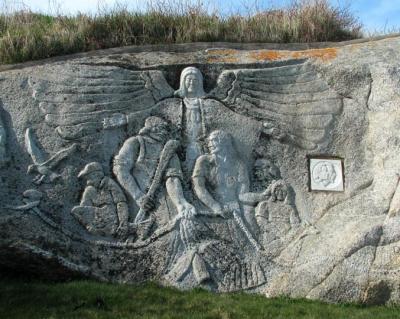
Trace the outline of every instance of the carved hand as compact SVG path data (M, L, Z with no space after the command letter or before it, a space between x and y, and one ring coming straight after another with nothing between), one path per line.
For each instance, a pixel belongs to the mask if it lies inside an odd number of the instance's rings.
M153 198L149 196L145 195L139 199L139 205L140 209L141 209L146 212L152 211L155 207L155 202Z
M221 206L218 203L218 206L213 207L212 212L213 215L219 217L225 218L225 215L223 210Z
M196 215L197 214L196 210L192 204L191 206L191 204L187 202L177 206L178 214L182 217L188 219L190 219Z
M236 211L240 211L240 206L238 202L230 202L226 204L225 203L223 210L223 214L224 218L230 218L233 216L233 212Z
M126 223L122 223L124 224L120 224L117 229L115 233L116 236L121 237L126 237L128 234L128 224Z
M261 193L261 194L264 199L264 200L268 200L271 196L271 190L269 186L265 191Z
M122 126L126 124L127 124L127 118L125 114L119 113L115 113L110 117L104 118L103 121L103 128L106 129L110 129Z

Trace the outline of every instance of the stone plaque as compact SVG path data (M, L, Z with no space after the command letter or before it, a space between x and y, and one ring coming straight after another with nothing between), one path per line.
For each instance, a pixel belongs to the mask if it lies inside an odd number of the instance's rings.
M310 185L312 191L334 191L339 192L344 190L343 179L343 172L342 163L341 159L329 158L331 159L323 158L310 158Z

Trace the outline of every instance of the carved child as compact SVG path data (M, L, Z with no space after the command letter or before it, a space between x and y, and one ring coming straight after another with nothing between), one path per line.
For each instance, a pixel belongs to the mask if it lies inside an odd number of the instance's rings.
M86 165L83 170L79 173L78 178L86 178L86 187L83 193L80 205L73 208L71 213L90 233L103 236L125 236L129 233L128 214L128 207L125 196L122 190L116 182L110 178L104 175L103 169L100 163L93 162Z
M299 225L300 221L297 210L294 203L293 196L294 193L292 189L286 182L281 179L280 169L267 159L257 159L254 166L255 184L255 190L265 189L263 191L244 194L242 196L242 200L250 204L256 205L255 212L256 219L261 231L264 245L268 244L276 239L283 239L291 229L295 228ZM258 200L263 197L265 199Z

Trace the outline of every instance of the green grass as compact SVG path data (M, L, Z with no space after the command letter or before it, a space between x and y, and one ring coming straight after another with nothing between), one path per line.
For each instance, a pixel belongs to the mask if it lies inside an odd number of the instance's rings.
M363 319L400 318L400 307L388 307L378 306L370 307L355 305L335 305L301 299L278 298L268 299L260 295L251 295L243 293L215 294L200 289L184 292L169 288L164 288L155 284L135 285L121 285L101 283L89 281L77 281L66 283L45 283L34 282L28 283L12 280L2 280L1 284L0 297L0 318L5 319L66 318L108 318L113 319L124 318L205 318L239 318L243 319L294 318L349 319L356 318Z
M361 37L361 26L356 17L346 8L332 6L328 0L295 0L284 9L273 9L226 16L211 10L201 2L182 0L172 2L147 0L150 4L147 10L142 12L132 12L123 7L101 11L94 15L85 15L67 16L60 14L52 16L34 13L29 10L0 14L0 63L4 64L34 60L66 54L121 46L151 44L224 41L229 42L276 42L280 43L297 42L342 41Z

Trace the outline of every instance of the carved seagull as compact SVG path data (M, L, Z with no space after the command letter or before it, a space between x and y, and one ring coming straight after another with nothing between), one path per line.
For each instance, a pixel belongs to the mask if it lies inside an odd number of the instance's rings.
M75 143L69 147L62 149L46 160L43 151L40 149L35 141L31 128L28 128L25 133L25 145L27 151L30 155L34 164L29 165L27 172L30 173L39 173L39 175L35 178L34 183L36 184L40 184L43 182L52 182L58 178L62 176L52 171L52 170L58 166L61 161L77 150L77 144Z

